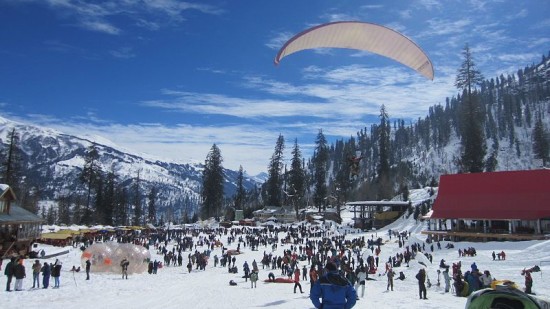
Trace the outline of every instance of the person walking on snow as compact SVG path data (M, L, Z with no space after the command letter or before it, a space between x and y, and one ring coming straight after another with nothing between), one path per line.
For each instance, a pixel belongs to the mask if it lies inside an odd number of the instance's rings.
M243 265L243 269L244 273L245 282L247 282L249 275L250 269L248 264L246 260Z
M251 288L257 288L257 284L256 284L258 280L258 272L256 271L252 271L251 275L250 276L251 284Z
M420 269L416 276L416 278L418 281L419 289L419 293L420 299L427 299L425 282L426 280L426 273L424 268Z
M392 292L393 290L393 279L395 275L395 273L391 267L387 273L387 291L391 290L390 289L390 287Z
M525 278L525 293L530 294L532 294L532 290L533 280L531 274L531 272L527 270L523 270L522 272L522 276L523 274Z
M294 289L294 293L296 293L296 288L299 287L300 291L300 293L303 293L302 287L300 283L299 284L300 278L300 269L297 267L294 272L294 283L295 281Z
M443 272L443 276L445 284L445 293L449 292L450 290L450 279L451 281L449 274L449 268L446 268Z
M361 298L363 298L364 297L365 289L367 274L364 267L360 267L357 274L357 282L355 286L355 289L358 294L359 294L359 287L361 287Z
M120 265L122 269L122 279L128 279L128 270L129 262L125 257L120 263Z
M86 272L86 280L89 280L90 279L90 275L91 263L89 259L87 259L86 262L85 270Z

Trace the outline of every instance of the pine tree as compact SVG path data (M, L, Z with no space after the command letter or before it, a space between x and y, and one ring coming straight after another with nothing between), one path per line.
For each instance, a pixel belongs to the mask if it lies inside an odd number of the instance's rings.
M4 158L2 166L2 175L1 182L9 185L18 197L20 195L22 180L21 159L20 140L19 135L14 127L8 134L7 137L8 144L4 154Z
M106 199L104 195L105 191L104 190L104 185L105 179L101 176L96 179L95 183L95 187L94 191L96 192L95 197L95 203L92 211L91 212L91 221L88 221L88 224L92 223L95 224L105 224L104 219L105 207Z
M104 225L113 225L113 218L117 200L116 191L117 185L117 174L113 165L105 178L105 182L103 191L104 199L101 211L101 219Z
M535 125L533 129L533 150L535 157L542 160L544 166L546 166L549 161L549 147L550 149L549 140L549 134L545 129L542 120L541 116L539 115L536 120Z
M127 188L123 185L119 184L116 188L116 199L114 205L114 225L130 225L129 218L129 211L128 193Z
M282 172L284 165L284 158L283 154L285 146L285 141L283 135L280 134L277 140L273 155L272 155L268 169L268 178L266 182L267 198L267 205L272 206L282 206L282 198L281 194L283 177L282 179Z
M291 167L289 173L289 193L292 197L294 207L296 216L298 218L298 213L300 206L300 202L305 193L305 172L303 166L303 161L302 154L296 139L295 139L293 148L292 152Z
M313 160L314 172L313 180L314 182L314 187L313 200L314 204L318 206L319 212L326 207L325 202L328 194L327 193L326 179L327 173L327 165L329 157L329 149L327 145L327 141L321 129L316 138L316 145L315 152Z
M387 199L391 198L392 193L392 187L390 181L390 166L389 162L390 150L390 128L389 117L387 113L384 105L382 105L380 111L380 124L378 128L379 161L377 170L378 174L378 200Z
M85 208L82 220L84 220L84 223L91 223L91 214L92 212L90 203L91 203L92 192L96 186L98 180L102 172L99 163L99 154L97 148L92 144L87 150L84 160L85 160L83 168L79 178L82 184L83 183L87 191Z
M142 224L143 209L142 208L142 199L141 182L140 175L141 169L138 169L137 173L137 177L134 180L132 191L132 203L134 208L132 224L136 226L141 226Z
M156 219L157 213L155 205L156 203L158 191L156 187L152 186L148 196L148 223L150 223L154 225L156 224Z
M244 171L242 166L240 166L239 169L237 179L237 187L234 199L234 206L235 210L243 210L244 208L244 204L246 197L246 191L243 184L244 180Z
M67 194L60 195L57 199L58 209L58 221L57 223L66 225L70 225L71 223L71 213L70 209L72 200L72 197L69 193Z
M466 44L462 53L464 58L461 66L458 71L456 78L455 85L458 89L463 90L462 103L462 109L460 114L461 132L461 140L463 151L461 157L461 163L464 171L472 173L478 172L482 172L485 165L484 160L486 152L486 147L483 126L483 122L484 116L478 98L477 92L472 92L475 87L483 82L483 75L477 70L470 51L468 44Z
M469 97L472 93L472 89L478 85L482 84L484 78L480 71L476 67L468 44L467 43L463 49L462 54L464 59L462 63L460 68L458 69L458 73L455 80L455 85L458 89L462 90L466 90Z
M201 195L202 199L201 215L203 219L214 217L219 217L224 195L224 186L223 188L224 178L222 162L223 160L220 149L214 143L210 151L207 156L203 172L203 183Z

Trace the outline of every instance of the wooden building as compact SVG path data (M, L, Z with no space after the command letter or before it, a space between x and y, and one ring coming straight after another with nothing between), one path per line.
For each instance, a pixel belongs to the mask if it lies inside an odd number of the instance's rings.
M254 219L257 221L262 222L270 221L270 219L274 218L280 223L291 223L297 220L295 211L292 206L265 206L264 208L257 210L253 212Z
M40 238L41 230L41 226L44 220L38 216L20 207L15 204L16 197L13 191L8 185L0 184L0 259L12 255L26 255L30 250L31 245L35 240Z
M381 228L391 223L402 214L411 206L411 202L401 201L358 201L354 202L348 202L346 205L354 215L353 217L354 221L354 227L365 230L369 230L373 228Z
M550 169L513 171L448 175L441 176L439 191L433 207L433 211L428 220L428 230L422 232L436 239L446 238L454 240L475 239L487 240L492 239L526 240L531 239L545 239L550 231Z

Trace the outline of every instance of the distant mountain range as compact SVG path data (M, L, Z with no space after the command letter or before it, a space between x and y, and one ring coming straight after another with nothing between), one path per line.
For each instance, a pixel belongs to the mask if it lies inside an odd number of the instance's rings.
M56 199L57 195L84 189L78 179L84 165L87 150L93 143L99 152L100 164L104 172L115 171L119 178L119 182L130 187L139 173L143 196L147 196L148 188L157 187L159 204L156 208L161 212L170 206L175 210L186 208L191 211L195 210L199 206L203 164L180 164L148 159L123 151L118 147L63 133L52 129L14 122L0 116L0 147L6 149L8 133L14 128L19 136L19 147L22 151L22 164L27 181L39 188L41 199L50 200ZM226 197L232 197L236 191L238 172L224 168L225 179L224 190ZM243 185L247 190L251 189L265 181L266 175L261 174L256 177L245 176Z

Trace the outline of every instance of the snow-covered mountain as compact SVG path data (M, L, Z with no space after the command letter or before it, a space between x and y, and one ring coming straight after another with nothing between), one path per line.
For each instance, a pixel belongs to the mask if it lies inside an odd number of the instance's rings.
M197 163L181 164L149 159L123 150L119 147L100 138L91 139L70 135L51 129L16 122L0 117L0 144L6 145L9 132L15 129L19 137L19 145L22 150L21 157L28 186L34 186L40 190L42 199L55 199L60 194L81 190L82 186L78 179L84 165L87 149L93 144L98 150L101 168L105 172L114 171L119 178L118 182L130 187L134 179L139 175L144 196L149 192L149 188L155 186L158 190L158 210L162 211L168 207L172 207L175 212L184 208L193 211L198 205L199 198L202 181L202 165ZM232 196L236 190L237 171L225 169L226 181L224 187L226 196ZM258 180L250 177L245 177L244 182L245 189L250 189L257 185Z

